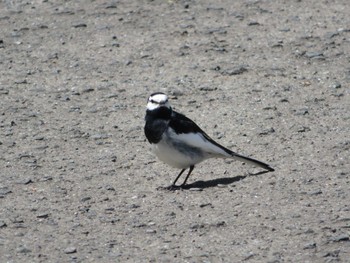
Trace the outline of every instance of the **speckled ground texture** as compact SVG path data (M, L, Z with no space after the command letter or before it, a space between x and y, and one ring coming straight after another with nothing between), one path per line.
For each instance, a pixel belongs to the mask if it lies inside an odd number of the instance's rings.
M347 0L273 1L198 1L157 0L153 1L61 1L43 0L31 1L5 0L0 3L0 262L323 262L349 262L350 252L350 29L349 4ZM277 171L268 173L232 160L212 159L198 165L189 179L190 190L168 191L158 187L170 185L179 171L157 161L151 153L143 132L145 108L148 96L157 90L168 93L174 109L192 118L215 140L235 151L271 164Z

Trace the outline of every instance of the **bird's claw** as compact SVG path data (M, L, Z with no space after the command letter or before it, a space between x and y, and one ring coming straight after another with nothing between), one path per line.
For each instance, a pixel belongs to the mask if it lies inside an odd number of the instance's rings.
M187 189L187 186L185 185L180 185L180 186L172 184L172 185L164 187L158 187L157 190L162 190L175 191L180 190Z

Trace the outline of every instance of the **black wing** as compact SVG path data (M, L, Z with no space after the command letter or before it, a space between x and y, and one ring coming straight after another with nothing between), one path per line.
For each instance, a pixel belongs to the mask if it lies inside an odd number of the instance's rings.
M222 149L234 158L239 160L243 162L247 162L257 166L259 166L269 171L274 171L274 169L267 164L252 158L246 157L238 154L228 149L216 142L212 139L194 122L190 119L184 115L173 111L169 125L177 134L188 133L200 133L203 135L206 140Z
M221 145L215 141L208 135L193 121L184 115L177 112L173 111L171 119L169 125L177 134L188 133L201 133L205 139L222 149L229 154L233 154L235 153Z
M190 119L184 115L174 111L173 110L169 125L177 134L186 133L201 133L205 134L203 130L194 122Z

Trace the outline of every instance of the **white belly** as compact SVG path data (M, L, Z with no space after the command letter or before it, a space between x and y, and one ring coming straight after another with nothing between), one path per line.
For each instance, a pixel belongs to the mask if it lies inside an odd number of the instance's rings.
M175 144L163 137L163 139L157 144L152 144L152 152L163 162L173 167L181 169L189 168L191 165L195 165L209 157L198 149L192 148L192 149L180 144Z

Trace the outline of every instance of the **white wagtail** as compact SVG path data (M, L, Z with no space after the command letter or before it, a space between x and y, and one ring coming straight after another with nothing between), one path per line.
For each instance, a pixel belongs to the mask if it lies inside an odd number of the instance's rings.
M149 142L152 146L152 150L159 159L170 166L181 169L179 173L170 188L184 187L195 165L209 158L232 158L252 165L257 166L269 171L275 170L267 164L251 158L240 155L222 146L209 137L197 124L185 116L173 110L168 102L168 98L164 93L158 92L150 95L148 101L145 119L146 123L144 129L145 134ZM189 167L189 171L182 185L176 186L177 181L183 173Z

